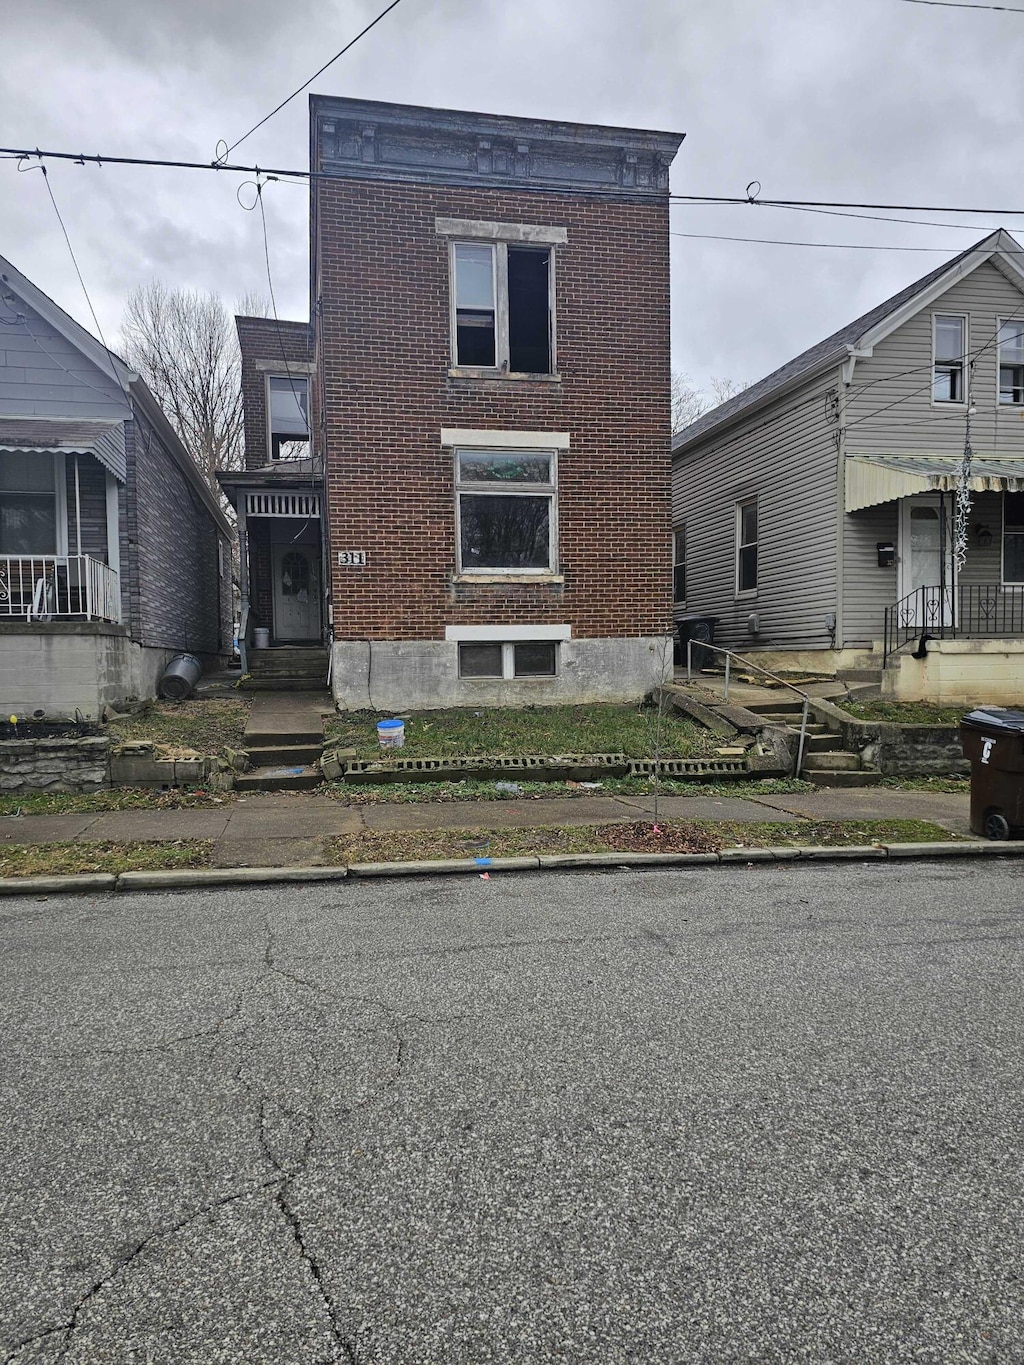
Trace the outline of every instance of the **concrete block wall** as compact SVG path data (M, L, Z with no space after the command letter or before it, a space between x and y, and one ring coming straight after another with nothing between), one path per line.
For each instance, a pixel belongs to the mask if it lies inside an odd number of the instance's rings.
M966 709L978 705L997 705L1024 708L1024 640L956 640L929 640L925 659L917 660L904 653L891 660L883 677L883 695L909 701L924 700L946 704L962 704Z
M103 623L36 623L0 626L0 713L28 720L41 710L46 719L99 719L104 708L126 700L153 697L160 675L174 651L166 648L145 648L130 639L126 627Z

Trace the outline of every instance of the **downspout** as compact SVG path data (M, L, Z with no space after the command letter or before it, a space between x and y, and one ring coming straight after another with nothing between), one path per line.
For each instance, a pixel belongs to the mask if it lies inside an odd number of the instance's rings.
M835 628L833 651L839 651L845 648L844 624L844 595L845 515L845 480L847 391L852 379L855 358L852 354L849 360L838 368L838 391L836 443L836 556Z

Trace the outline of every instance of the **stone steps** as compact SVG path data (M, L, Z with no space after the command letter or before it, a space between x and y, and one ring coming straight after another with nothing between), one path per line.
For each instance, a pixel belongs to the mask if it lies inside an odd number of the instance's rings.
M235 791L264 791L301 790L313 788L319 785L323 778L319 769L308 765L261 767L235 778Z
M883 775L875 769L865 767L859 753L843 750L840 736L816 720L807 724L801 777L819 786L842 787L862 787L878 785ZM748 705L747 709L771 723L799 731L803 707L803 702L782 700Z

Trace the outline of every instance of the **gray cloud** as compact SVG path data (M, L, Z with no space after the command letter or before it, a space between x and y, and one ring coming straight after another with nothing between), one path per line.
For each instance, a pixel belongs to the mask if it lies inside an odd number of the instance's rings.
M315 85L317 92L686 131L672 178L677 193L739 194L755 178L767 195L907 202L1000 204L1012 193L1023 92L1024 16L911 6L893 0L698 0L562 0L519 0L407 0ZM233 142L382 8L382 0L135 0L37 0L6 17L0 81L0 143L210 160L219 137ZM859 252L694 240L673 237L673 338L676 363L700 383L713 374L753 380L943 259L941 253ZM116 333L125 291L150 278L220 292L230 300L267 282L259 218L238 207L238 175L51 166L51 180L108 338ZM946 228L879 223L751 207L677 206L670 211L675 232L961 249L995 220L955 215ZM86 307L38 172L19 176L12 163L0 163L3 234L0 250L84 322ZM307 200L304 190L276 184L265 199L275 288L282 313L302 317L307 300ZM236 155L263 164L303 166L308 152L304 95L241 145Z

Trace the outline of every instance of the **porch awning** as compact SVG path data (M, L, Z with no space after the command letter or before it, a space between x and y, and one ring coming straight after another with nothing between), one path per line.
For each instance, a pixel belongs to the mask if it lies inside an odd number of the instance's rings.
M956 455L879 455L848 457L845 467L845 511L851 512L920 493L946 491L955 491L961 457ZM1024 458L991 458L980 454L972 460L971 490L976 492L995 491L1024 492Z
M67 421L52 419L0 418L0 451L21 452L37 451L91 454L121 483L125 483L127 468L124 423L119 420L79 420Z

